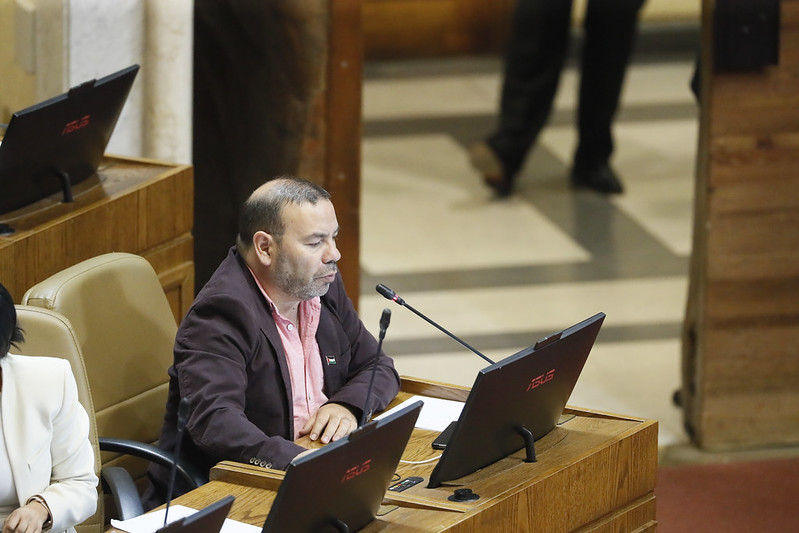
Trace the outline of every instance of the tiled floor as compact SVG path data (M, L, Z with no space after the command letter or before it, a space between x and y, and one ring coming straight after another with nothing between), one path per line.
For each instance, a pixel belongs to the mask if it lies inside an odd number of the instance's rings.
M367 65L364 95L363 186L361 229L362 291L359 310L367 326L376 333L381 309L392 306L374 291L375 283L386 283L412 305L496 361L544 337L603 310L608 316L569 404L659 420L661 447L687 442L679 410L672 402L672 393L679 387L680 351L679 335L685 307L691 235L693 181L698 122L696 106L688 85L694 63L690 53L662 58L650 55L633 61L615 131L617 148L613 163L626 185L625 195L611 198L569 188L566 178L575 139L574 117L577 74L572 66L565 71L551 120L530 157L512 198L494 200L467 162L466 146L488 133L495 123L501 64L496 58L387 62ZM407 310L393 305L392 318L384 346L402 374L467 385L486 363Z

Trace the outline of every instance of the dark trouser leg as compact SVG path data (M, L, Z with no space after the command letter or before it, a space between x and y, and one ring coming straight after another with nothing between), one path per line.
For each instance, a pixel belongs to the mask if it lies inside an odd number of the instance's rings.
M613 151L612 122L617 109L627 67L632 51L636 33L638 12L644 0L589 0L585 21L585 38L582 56L582 68L578 119L579 125L579 139L577 152L575 156L575 168L590 170L607 163Z
M488 143L503 163L506 179L512 180L521 167L528 152L547 120L557 88L568 44L572 0L518 0L514 16L512 30L505 57L504 79L501 97L499 125L498 131L488 139Z

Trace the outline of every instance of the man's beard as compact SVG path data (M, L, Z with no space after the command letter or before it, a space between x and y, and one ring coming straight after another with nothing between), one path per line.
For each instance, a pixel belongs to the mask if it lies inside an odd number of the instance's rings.
M276 283L285 294L302 301L308 300L325 295L329 289L330 283L316 279L320 276L328 275L336 272L337 268L335 264L331 264L327 271L315 274L313 279L307 279L295 274L291 268L286 268L286 264L282 263L277 269L275 276Z

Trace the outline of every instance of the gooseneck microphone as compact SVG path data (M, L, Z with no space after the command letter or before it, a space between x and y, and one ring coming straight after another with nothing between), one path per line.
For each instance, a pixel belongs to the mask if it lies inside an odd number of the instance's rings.
M167 518L174 488L177 466L184 429L188 420L191 403L189 397L182 397L179 403L176 428L177 429L175 446L173 458L173 463L171 468L167 493L164 518L164 526L167 526Z
M381 350L383 341L385 337L387 329L390 323L391 313L390 309L385 308L382 313L379 324L379 331L378 344L374 359L369 383L366 395L366 399L359 427L361 427L366 424L371 413L369 409L369 404L371 400L372 391Z
M490 364L494 364L494 362L486 356L458 337L448 331L441 326L418 311L408 304L391 289L383 284L379 284L375 287L377 292L386 298L393 301L399 305L405 307L421 318L423 319L465 347L479 356Z

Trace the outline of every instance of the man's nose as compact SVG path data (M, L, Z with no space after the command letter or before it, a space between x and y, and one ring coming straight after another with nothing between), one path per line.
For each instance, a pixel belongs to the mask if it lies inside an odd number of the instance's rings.
M338 262L341 258L341 254L337 247L336 242L332 241L329 247L328 246L327 252L324 258L324 263Z

